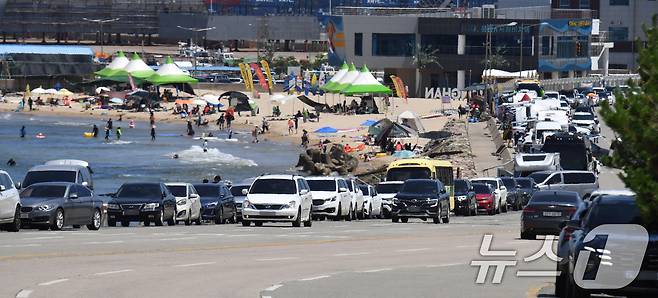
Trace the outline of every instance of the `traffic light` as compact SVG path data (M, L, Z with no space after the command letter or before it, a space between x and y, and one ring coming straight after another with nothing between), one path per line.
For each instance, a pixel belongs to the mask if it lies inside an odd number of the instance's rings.
M582 47L581 42L576 42L576 56L580 57L581 55L582 57Z

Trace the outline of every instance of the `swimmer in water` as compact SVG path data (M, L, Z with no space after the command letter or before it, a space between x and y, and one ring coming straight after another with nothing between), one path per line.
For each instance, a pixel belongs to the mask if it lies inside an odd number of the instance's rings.
M179 157L179 155L178 154L174 154L173 157L173 159L178 159Z
M204 139L203 145L203 149L204 153L208 151L208 141Z
M11 167L15 166L16 165L16 161L12 158L11 158L7 161L7 165Z

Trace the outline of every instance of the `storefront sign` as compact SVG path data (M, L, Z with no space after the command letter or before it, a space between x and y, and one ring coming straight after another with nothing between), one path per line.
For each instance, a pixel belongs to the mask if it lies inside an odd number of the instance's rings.
M425 90L425 99L440 99L444 100L444 97L450 98L452 100L464 100L467 96L467 91L461 91L456 88L426 87Z

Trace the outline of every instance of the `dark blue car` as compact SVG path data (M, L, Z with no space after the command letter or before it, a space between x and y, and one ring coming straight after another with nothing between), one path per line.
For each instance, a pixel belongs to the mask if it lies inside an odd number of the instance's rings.
M202 204L201 212L203 220L211 220L218 224L223 224L227 222L236 223L236 216L237 212L233 196L226 185L222 183L213 184L205 183L203 184L194 184L194 186L201 199L201 206Z

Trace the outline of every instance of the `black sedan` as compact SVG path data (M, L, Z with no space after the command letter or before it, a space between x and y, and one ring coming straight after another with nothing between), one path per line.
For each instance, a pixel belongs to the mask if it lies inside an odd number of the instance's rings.
M108 226L116 226L116 222L121 222L121 225L125 227L129 226L131 221L143 222L146 227L152 222L157 226L162 226L166 220L169 225L175 225L176 205L176 200L164 183L126 183L121 186L116 194L112 195L112 199L108 204Z
M102 201L95 197L90 189L82 185L65 182L34 183L20 192L21 210L21 221L23 226L34 226L41 229L61 230L64 226L71 225L76 228L82 225L86 225L89 230L99 230L102 224Z
M515 179L511 177L500 177L504 184L507 189L507 205L511 207L513 211L519 210L523 207L521 194L519 190L520 188Z
M400 191L392 201L392 207L391 216L392 222L396 222L401 221L405 223L411 218L419 218L423 220L431 218L436 225L441 222L448 223L450 212L449 195L446 191L444 185L439 180L423 179L410 179L405 181Z
M559 235L562 228L563 223L569 220L576 210L580 208L584 203L577 192L565 191L546 190L535 192L528 205L524 207L521 218L521 239L535 239L537 234L550 235Z
M454 209L455 215L462 215L469 216L477 214L477 202L474 190L472 185L469 180L462 179L454 180L454 192L455 204Z
M521 197L522 205L523 206L527 205L534 192L539 190L533 178L525 177L517 177L514 178L519 186L518 191Z
M212 220L217 224L223 224L227 222L236 223L236 217L237 213L233 195L231 193L226 185L222 183L212 184L205 183L203 184L194 184L194 186L201 198L201 203L202 207L201 211L203 220Z

